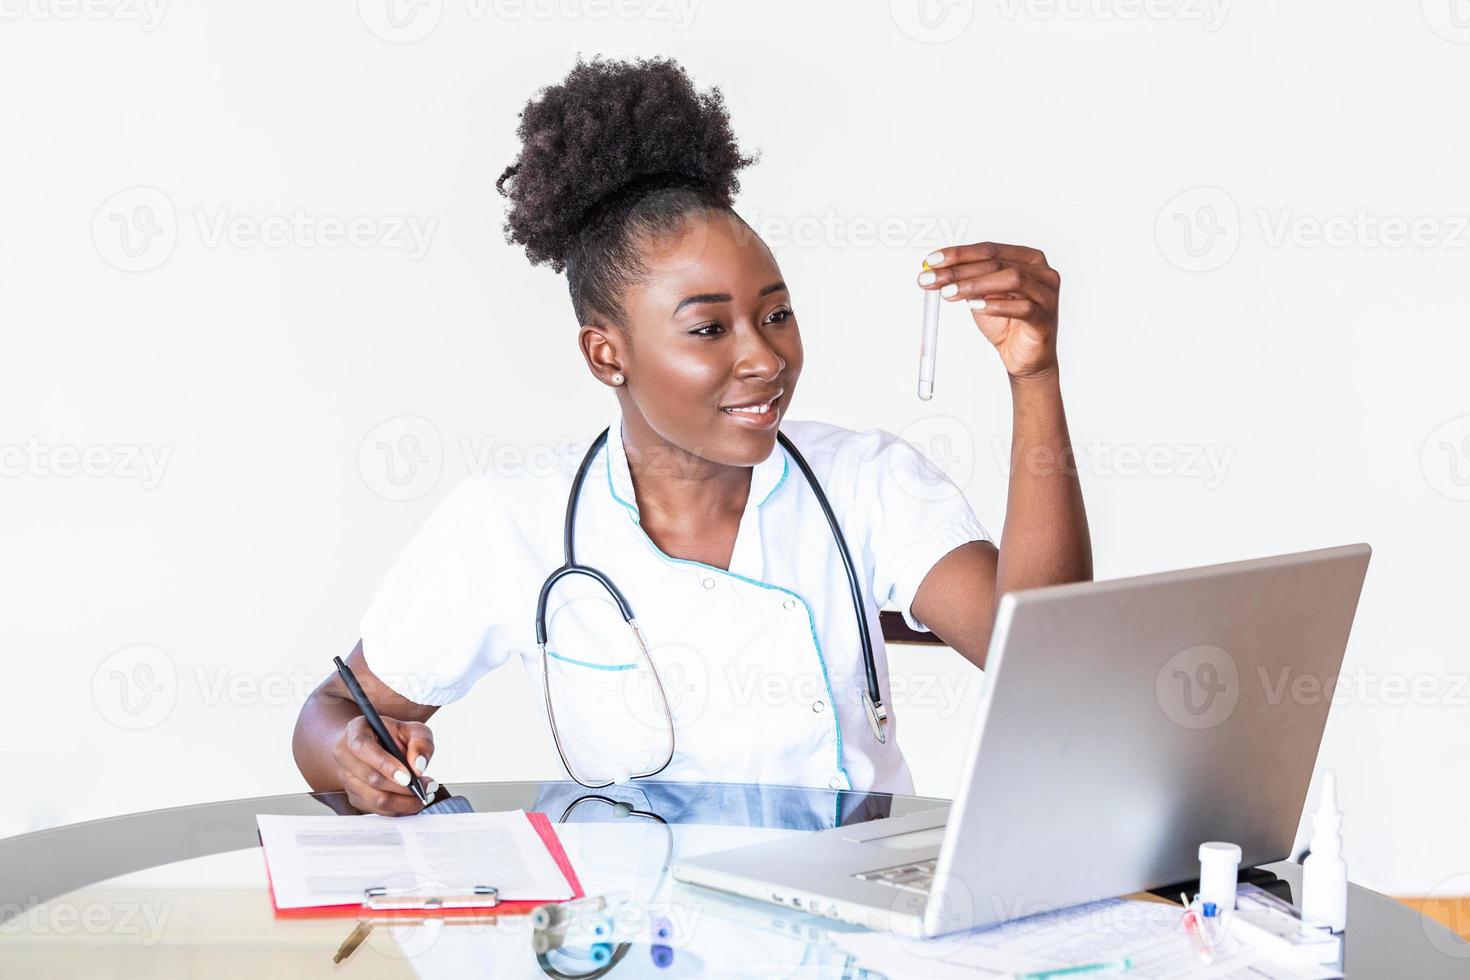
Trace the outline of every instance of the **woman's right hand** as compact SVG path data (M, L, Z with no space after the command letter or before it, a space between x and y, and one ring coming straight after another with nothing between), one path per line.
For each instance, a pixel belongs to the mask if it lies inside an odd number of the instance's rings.
M413 814L421 811L423 806L408 787L409 775L400 763L381 747L364 716L359 715L349 720L332 749L340 783L353 807L363 812L392 816ZM403 721L383 716L382 722L399 746L406 748L405 755L431 798L439 785L422 777L434 750L433 736L428 726L420 722Z

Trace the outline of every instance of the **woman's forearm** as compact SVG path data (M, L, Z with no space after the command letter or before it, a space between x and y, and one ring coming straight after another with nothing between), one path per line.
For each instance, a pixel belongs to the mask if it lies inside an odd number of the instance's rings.
M315 792L342 791L340 768L334 758L334 748L348 723L360 713L355 704L333 694L325 684L311 694L303 706L294 731L292 747L296 763L303 776Z
M317 792L347 791L349 802L365 812L394 813L417 812L418 803L408 788L410 779L401 762L384 750L373 735L358 706L337 674L331 673L307 699L299 715L293 737L293 756L308 784ZM425 723L438 708L411 702L383 683L365 662L360 640L345 659L370 702L418 775L422 777L428 760L433 754L433 737Z
M1013 430L1007 507L997 568L997 598L1004 592L1038 586L1088 580L1092 578L1092 556L1086 514L1063 407L1058 371L1055 366L1039 376L1010 379L1013 398Z

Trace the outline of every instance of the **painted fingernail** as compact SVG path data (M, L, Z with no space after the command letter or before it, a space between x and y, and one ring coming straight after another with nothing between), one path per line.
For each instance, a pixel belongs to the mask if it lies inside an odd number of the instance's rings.
M419 775L422 775L427 765L427 757L420 755L416 757L414 765Z
M948 298L955 296L958 291L958 285L954 283L949 283L940 290L941 296Z
M395 782L402 786L408 786L410 781L410 775L405 771L400 769L394 772L393 778Z
M426 788L426 793L431 796L437 792L439 788L439 784L435 781L431 780Z
M971 309L978 310L982 310L986 308L986 301L982 299L971 299L968 304Z
M944 256L943 251L936 251L927 256L925 260L931 265L936 265L942 263Z
M926 271L921 273L918 280L921 285L932 285L936 280L936 274L931 271Z

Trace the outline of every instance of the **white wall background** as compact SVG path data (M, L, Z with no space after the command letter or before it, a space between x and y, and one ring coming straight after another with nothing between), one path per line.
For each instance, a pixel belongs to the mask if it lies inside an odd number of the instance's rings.
M959 310L946 309L937 399L913 398L919 258L938 244L991 239L1041 245L1064 275L1061 354L1072 429L1081 457L1100 577L1365 540L1377 548L1320 761L1339 770L1354 877L1390 892L1470 891L1463 748L1470 731L1465 603L1470 539L1469 167L1470 34L1450 5L1098 0L943 0L846 3L426 0L390 23L385 2L227 5L146 0L0 0L0 341L0 696L9 739L0 834L126 811L302 788L288 745L299 700L349 647L370 591L416 527L487 448L528 451L589 440L610 406L578 358L564 282L504 243L494 178L512 158L517 109L583 54L678 56L701 85L721 85L743 145L765 155L745 177L739 209L772 242L792 290L809 353L795 415L902 432L941 458L992 530L1003 524L1009 395L999 361ZM552 771L548 751L506 753L500 733L530 723L524 679L505 671L437 719L439 779L533 776ZM978 680L940 650L898 661L963 682L958 703L908 711L904 738L922 791L952 788ZM263 245L248 236L298 212L304 222L364 220L350 244L315 226ZM416 479L398 488L376 443L420 435Z

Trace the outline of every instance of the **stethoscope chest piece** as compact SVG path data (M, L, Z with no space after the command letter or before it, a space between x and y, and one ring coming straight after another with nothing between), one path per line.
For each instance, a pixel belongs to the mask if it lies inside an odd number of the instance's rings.
M865 693L863 701L870 727L877 741L881 743L886 743L886 726L888 718L888 713L884 704Z

